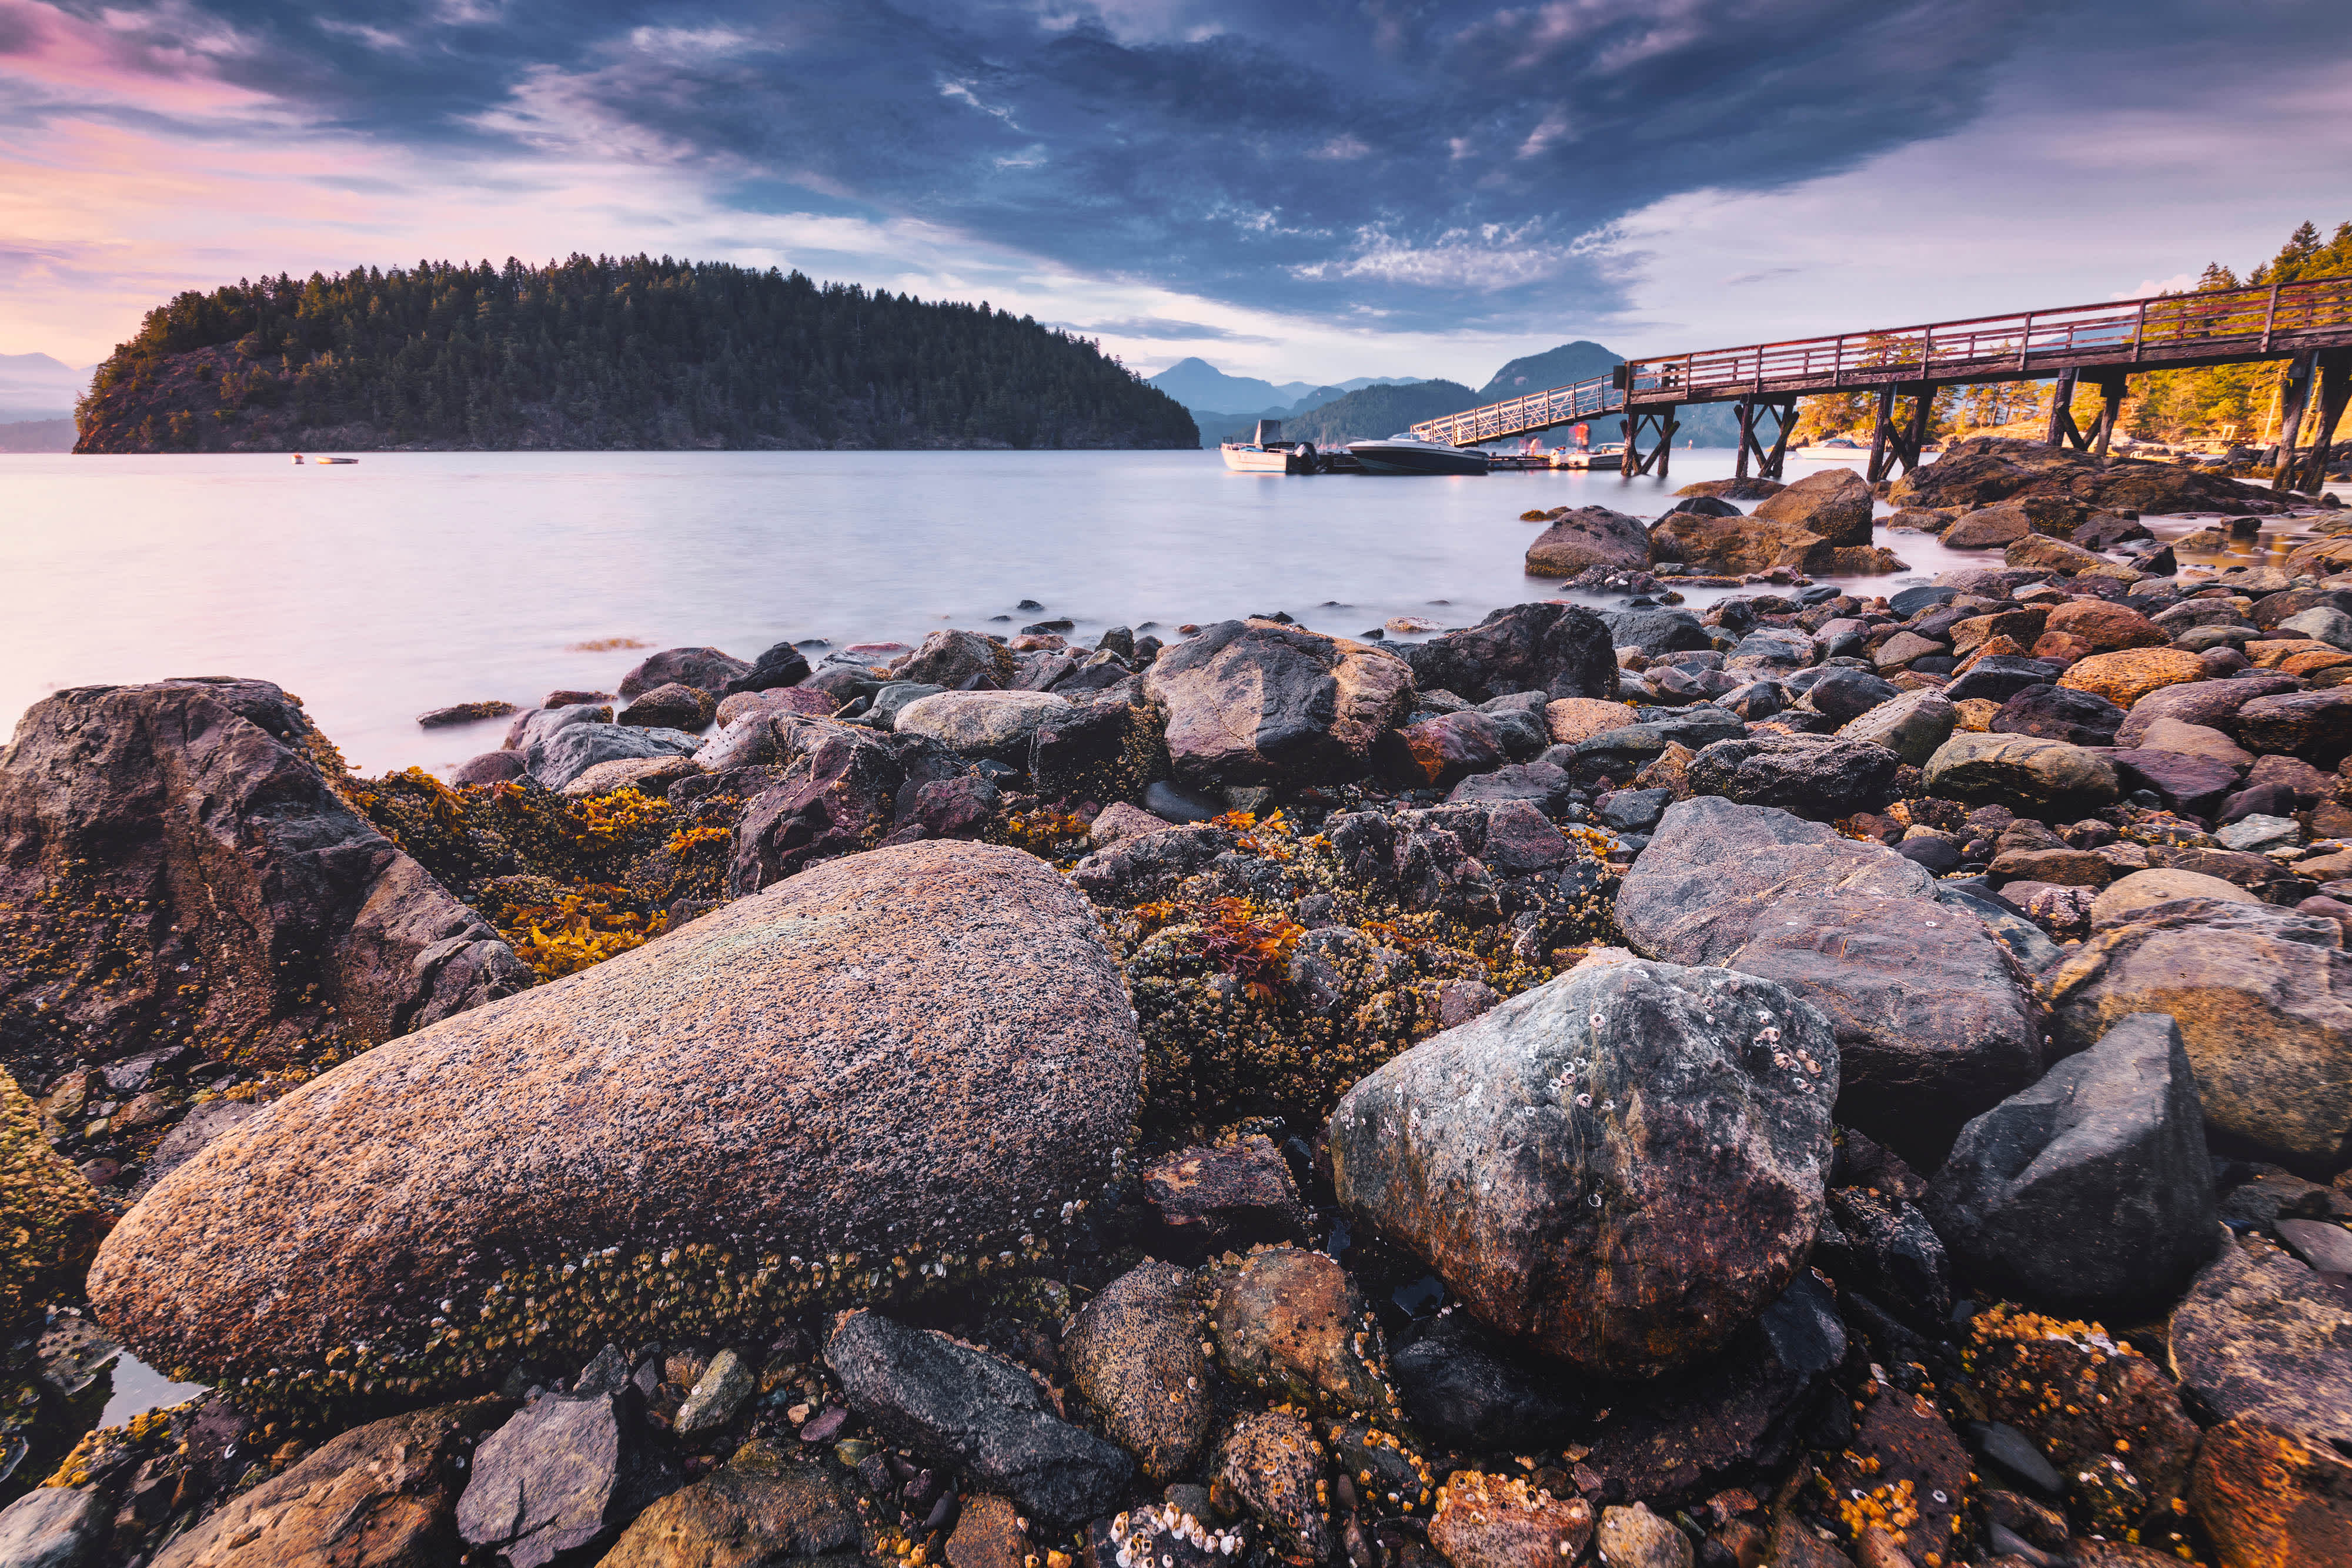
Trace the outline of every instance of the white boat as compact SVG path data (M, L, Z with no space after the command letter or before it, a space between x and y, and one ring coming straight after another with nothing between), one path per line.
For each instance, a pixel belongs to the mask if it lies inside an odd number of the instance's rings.
M318 463L325 465L356 465L360 460L354 457L336 456L324 456L314 460Z
M1258 421L1255 440L1248 443L1223 443L1219 447L1226 466L1235 472L1276 474L1314 474L1318 472L1316 449L1311 443L1283 440L1280 421Z
M1612 444L1584 450L1561 450L1552 454L1552 466L1556 469L1576 471L1617 467L1622 464L1622 444Z
M1487 455L1474 448L1459 448L1422 440L1407 432L1383 440L1349 443L1347 449L1368 473L1395 475L1484 475L1490 471Z

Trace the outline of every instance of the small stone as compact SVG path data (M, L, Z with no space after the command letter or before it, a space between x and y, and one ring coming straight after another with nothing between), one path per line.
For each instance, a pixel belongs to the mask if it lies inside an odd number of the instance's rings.
M2215 838L2228 849L2254 852L2295 845L2300 842L2300 827L2290 818L2255 814L2243 817L2217 831Z
M1308 1239L1307 1217L1290 1168L1268 1137L1253 1134L1232 1145L1213 1148L1190 1148L1147 1166L1142 1176L1146 1204L1174 1244L1174 1256L1198 1260L1218 1250L1244 1249L1255 1243L1304 1243Z
M1212 1496L1228 1513L1246 1510L1289 1552L1313 1563L1326 1560L1332 1542L1332 1529L1322 1498L1326 1469L1325 1454L1311 1427L1297 1417L1276 1411L1242 1416L1220 1446L1213 1469Z
M1463 1469L1451 1475L1438 1492L1429 1521L1430 1542L1453 1568L1561 1568L1575 1562L1593 1535L1595 1521L1592 1505L1580 1497L1558 1498L1520 1478Z
M1300 1248L1280 1248L1258 1251L1213 1270L1210 1313L1219 1362L1236 1382L1341 1414L1391 1414L1394 1406L1382 1377L1381 1343L1375 1321L1348 1272L1323 1252Z
M1599 1527L1600 1555L1606 1568L1691 1568L1695 1555L1688 1539L1671 1522L1638 1503L1629 1507L1609 1507L1603 1510Z
M530 1402L480 1444L455 1513L457 1532L468 1544L493 1549L515 1568L537 1568L610 1537L677 1483L668 1461L647 1439L631 1392L586 1397L542 1396Z
M2352 1232L2341 1225L2306 1218L2281 1218L2272 1227L2279 1236L2315 1272L2352 1275Z
M955 1526L945 1545L944 1553L949 1568L1020 1568L1033 1555L1024 1522L1014 1501L993 1493L982 1493L964 1500Z
M754 1372L733 1349L724 1349L714 1357L691 1391L674 1420L674 1429L682 1436L689 1436L723 1427L758 1386Z
M1080 1312L1064 1337L1061 1354L1077 1392L1109 1435L1141 1460L1145 1474L1156 1481L1171 1481L1190 1471L1208 1442L1216 1416L1217 1381L1214 1364L1202 1347L1202 1296L1192 1272L1163 1261L1147 1260L1105 1287Z
M841 1562L855 1554L862 1538L856 1501L845 1488L815 1468L794 1468L764 1441L740 1448L728 1463L696 1483L653 1502L629 1525L598 1568L761 1568L804 1561Z
M2352 1442L2352 1323L2340 1293L2293 1256L2258 1242L2231 1245L2199 1277L2170 1317L2170 1356L2183 1386L2221 1418L2249 1417L2296 1436L2328 1442Z
M2230 1568L2344 1568L2352 1563L2352 1461L2325 1443L2297 1437L2246 1417L2224 1421L2205 1433L2193 1473L2190 1503Z

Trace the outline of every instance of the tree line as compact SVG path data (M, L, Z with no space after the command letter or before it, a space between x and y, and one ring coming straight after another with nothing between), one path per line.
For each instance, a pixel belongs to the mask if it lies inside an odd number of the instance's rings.
M646 256L574 256L541 267L421 261L415 267L259 279L173 298L100 367L77 414L84 451L211 449L259 444L387 444L491 449L521 446L1193 446L1198 438L1189 413L1087 340L995 308L812 280L802 273Z

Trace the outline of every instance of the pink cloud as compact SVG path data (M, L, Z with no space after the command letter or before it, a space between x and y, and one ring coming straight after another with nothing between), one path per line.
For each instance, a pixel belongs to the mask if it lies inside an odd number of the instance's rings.
M185 114L250 109L267 101L264 94L221 80L218 72L220 57L242 51L238 39L210 23L207 36L197 37L194 28L179 29L196 40L166 46L138 33L153 16L109 11L107 24L90 23L37 0L0 0L0 85L11 81L45 89L47 94Z

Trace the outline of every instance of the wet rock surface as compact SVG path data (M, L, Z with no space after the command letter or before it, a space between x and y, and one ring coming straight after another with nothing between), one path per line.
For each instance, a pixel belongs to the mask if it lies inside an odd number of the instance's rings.
M1633 961L1580 971L1532 991L1391 1061L1352 1089L1333 1114L1330 1134L1336 1190L1353 1218L1423 1257L1475 1314L1515 1341L1584 1369L1611 1375L1648 1375L1712 1351L1786 1286L1818 1225L1839 1067L1835 1044L1822 1016L1771 982Z

